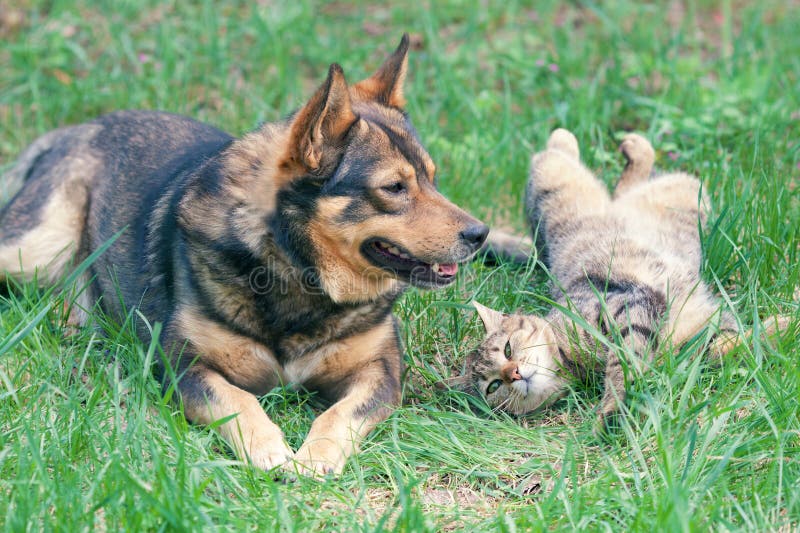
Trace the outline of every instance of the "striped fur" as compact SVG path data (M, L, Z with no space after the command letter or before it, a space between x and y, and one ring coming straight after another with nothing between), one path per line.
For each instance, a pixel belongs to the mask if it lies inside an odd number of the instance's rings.
M643 370L652 354L661 347L681 346L708 326L716 332L708 350L717 358L734 347L740 336L733 318L700 278L702 256L699 229L706 222L710 205L698 179L685 173L650 176L655 152L648 141L637 135L627 135L620 148L628 162L612 197L601 182L580 162L577 140L570 132L560 129L553 132L544 151L533 155L526 195L526 211L541 254L553 280L554 309L546 317L503 314L475 304L488 332L483 342L469 358L465 382L475 391L485 395L491 405L518 415L529 412L564 394L570 377L584 378L595 371L605 373L604 393L598 415L601 428L617 412L635 375Z

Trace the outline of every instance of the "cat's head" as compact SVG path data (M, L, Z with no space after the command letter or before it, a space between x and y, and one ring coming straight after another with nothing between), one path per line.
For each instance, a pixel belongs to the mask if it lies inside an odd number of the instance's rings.
M562 375L562 361L553 330L549 323L542 318L534 315L504 314L473 302L486 329L484 341L468 356L466 374L459 380L462 388L485 397L490 406L517 415L524 414L551 403L560 397L565 391L567 382Z

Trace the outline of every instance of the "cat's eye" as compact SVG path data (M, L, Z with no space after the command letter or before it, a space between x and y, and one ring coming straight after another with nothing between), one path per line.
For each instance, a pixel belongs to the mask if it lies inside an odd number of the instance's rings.
M510 360L512 356L512 351L510 343L510 339L505 345L504 351L506 359Z
M490 395L497 391L497 390L502 384L502 380L497 379L491 382L488 386L486 390L486 395Z

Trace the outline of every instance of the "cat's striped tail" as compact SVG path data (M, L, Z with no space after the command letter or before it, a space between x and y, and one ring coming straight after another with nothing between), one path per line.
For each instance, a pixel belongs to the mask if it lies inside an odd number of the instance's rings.
M712 358L716 359L720 359L737 346L742 345L746 339L751 338L756 333L755 329L751 327L744 332L739 331L734 325L726 327L723 326L715 335L709 347L709 352ZM787 330L791 322L791 317L780 315L778 316L770 317L763 321L759 332L762 336L771 337L781 334Z

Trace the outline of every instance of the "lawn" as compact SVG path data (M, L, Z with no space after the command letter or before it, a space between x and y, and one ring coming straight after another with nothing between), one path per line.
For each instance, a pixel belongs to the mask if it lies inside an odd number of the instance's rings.
M324 78L331 61L340 63L351 83L370 74L408 30L414 40L406 89L409 113L439 169L440 186L448 197L492 224L524 232L521 201L530 153L559 125L576 132L586 163L611 182L622 168L616 145L625 131L639 131L654 142L659 168L687 170L700 176L716 208L705 235L703 274L747 327L776 312L790 315L795 333L800 319L796 295L800 275L800 1L554 2L470 2L459 0L370 4L344 0L316 5L306 0L241 2L63 1L0 1L0 170L8 167L22 148L46 130L122 108L161 109L190 115L238 135L298 108ZM446 531L598 530L603 531L793 531L800 527L800 342L790 333L771 341L754 339L714 367L688 350L660 354L646 378L634 387L626 421L606 443L591 436L599 388L586 384L547 410L519 419L493 413L483 403L436 386L463 369L465 358L482 333L470 299L505 310L543 311L547 280L534 257L527 268L474 264L464 268L455 287L439 292L410 291L397 305L407 351L403 407L377 428L337 480L282 482L236 463L219 438L207 428L188 425L149 373L156 348L134 340L131 326L96 317L103 326L64 337L59 296L27 284L0 297L0 523L5 530ZM297 448L321 407L312 394L277 389L261 401Z

